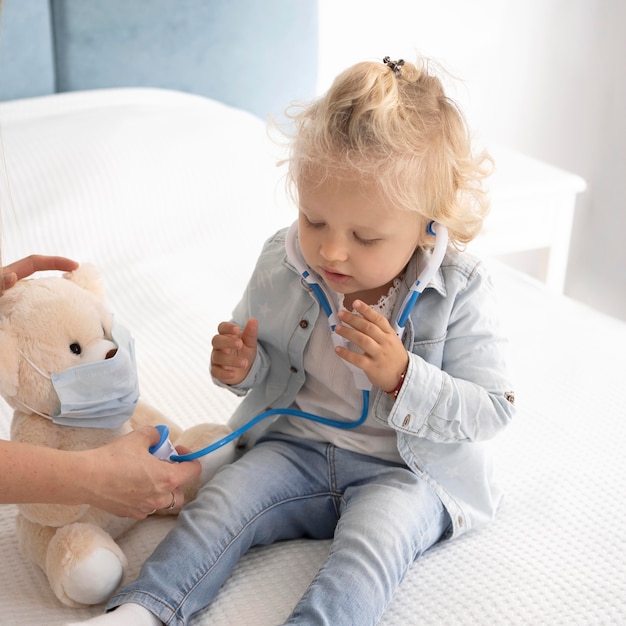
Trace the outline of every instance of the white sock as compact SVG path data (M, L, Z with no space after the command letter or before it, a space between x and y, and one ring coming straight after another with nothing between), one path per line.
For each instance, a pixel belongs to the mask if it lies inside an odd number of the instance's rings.
M95 626L163 626L161 621L153 614L142 606L132 603L128 603L122 605L113 611L85 621L68 623L66 626L80 626L84 625Z

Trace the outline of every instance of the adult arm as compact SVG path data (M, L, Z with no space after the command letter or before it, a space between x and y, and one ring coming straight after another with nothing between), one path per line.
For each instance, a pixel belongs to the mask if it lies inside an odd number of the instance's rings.
M182 485L197 477L201 471L200 462L168 463L158 460L148 452L148 448L159 441L159 432L151 427L145 427L119 438L100 448L76 452L62 451L23 443L0 440L0 503L89 504L123 517L144 518L155 509L165 509L171 504L173 494L180 506L184 500Z

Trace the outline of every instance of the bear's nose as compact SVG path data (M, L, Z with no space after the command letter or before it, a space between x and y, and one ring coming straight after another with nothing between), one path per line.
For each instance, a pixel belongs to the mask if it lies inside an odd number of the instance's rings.
M116 348L109 350L106 354L105 359L109 359L113 357L117 352L117 348Z

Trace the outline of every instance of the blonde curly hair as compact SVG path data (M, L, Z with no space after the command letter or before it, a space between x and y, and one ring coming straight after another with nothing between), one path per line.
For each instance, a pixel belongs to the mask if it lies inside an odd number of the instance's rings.
M377 62L360 62L339 75L325 95L308 105L291 105L286 114L295 123L288 162L287 180L290 191L296 200L298 183L319 184L329 180L356 180L376 183L389 203L396 208L418 212L427 221L434 220L448 227L451 242L460 247L474 238L481 228L489 205L482 181L491 173L493 161L486 151L473 157L470 136L464 116L455 103L446 96L440 79L429 72L430 64L424 59L416 64L405 62L400 66Z

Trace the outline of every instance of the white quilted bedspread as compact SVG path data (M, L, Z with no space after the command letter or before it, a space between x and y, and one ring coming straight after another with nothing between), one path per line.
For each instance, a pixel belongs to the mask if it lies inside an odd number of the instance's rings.
M201 421L225 421L238 400L210 383L208 372L210 344L217 322L230 316L264 238L296 217L285 198L273 160L278 151L268 140L263 123L247 114L199 97L158 90L123 89L68 94L0 104L0 117L11 195L1 179L4 261L14 260L32 252L62 254L97 264L104 272L110 306L135 335L142 396L185 427ZM626 325L544 290L541 285L499 265L492 265L509 334L519 410L515 422L497 443L501 474L507 493L497 521L490 527L436 547L412 568L380 624L391 625L626 624L626 495L624 365ZM252 550L240 563L214 603L193 621L193 625L274 626L286 617L325 557L329 543L303 540ZM18 554L13 523L14 507L0 505L0 625L54 625L101 612L101 607L79 610L60 606L41 572ZM129 578L135 576L143 560L172 525L173 520L152 518L137 525L120 541L130 560ZM10 410L3 404L0 411L0 436L8 437Z

